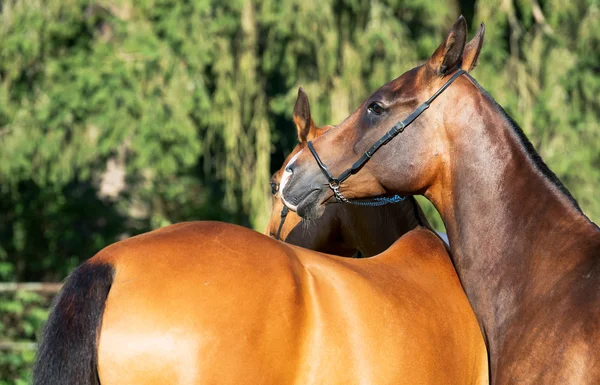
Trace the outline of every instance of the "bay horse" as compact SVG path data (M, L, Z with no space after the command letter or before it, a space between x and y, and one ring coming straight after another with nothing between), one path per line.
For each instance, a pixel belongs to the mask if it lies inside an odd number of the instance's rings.
M313 250L345 257L371 257L384 251L401 236L420 225L431 229L426 217L414 197L410 196L399 202L372 207L348 204L329 205L322 216L312 221L302 221L296 213L288 212L279 196L279 186L284 167L296 154L306 147L307 142L321 135L334 126L317 127L312 119L308 97L301 87L294 107L293 116L298 138L298 143L286 159L279 170L271 176L272 210L265 234L292 244Z
M486 384L488 380L487 355L481 331L442 241L421 225L404 235L385 251L372 258L354 259L324 254L281 242L240 226L208 221L176 224L118 242L106 248L76 269L67 280L56 300L44 330L33 375L34 384L137 384L358 384Z
M325 205L334 200L365 198L388 194L424 194L440 213L448 232L452 259L484 332L489 352L492 384L600 384L600 232L598 227L584 215L573 197L544 163L520 128L469 74L477 62L485 29L481 24L478 45L466 44L466 22L461 16L438 48L426 62L380 88L338 126L308 144L287 166L280 187L282 199L288 207L304 217L315 218L322 214Z

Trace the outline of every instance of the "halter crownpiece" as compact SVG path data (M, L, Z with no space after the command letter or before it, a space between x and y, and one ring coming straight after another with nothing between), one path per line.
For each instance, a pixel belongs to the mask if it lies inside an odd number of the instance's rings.
M327 178L329 186L332 190L337 201L367 206L377 206L405 199L396 195L390 198L383 197L374 199L374 201L352 201L344 197L340 190L342 182L352 175L357 173L371 158L378 149L389 142L396 136L404 131L406 127L419 117L441 93L445 90L459 77L467 72L460 68L447 82L426 101L418 107L405 119L399 122L395 125L377 141L349 168L343 172L336 178L332 176L328 168L321 160L313 146L312 141L307 142L307 146L311 152L323 174ZM384 202L380 204L373 204L377 202Z

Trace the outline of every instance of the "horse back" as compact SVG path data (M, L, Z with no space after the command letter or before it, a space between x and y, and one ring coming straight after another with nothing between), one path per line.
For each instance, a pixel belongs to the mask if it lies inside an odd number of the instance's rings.
M99 344L99 375L102 384L217 383L224 384L253 383L344 384L357 382L386 384L438 383L441 377L449 383L484 383L487 376L485 347L475 318L451 266L440 262L441 255L419 256L419 250L429 253L445 252L445 248L434 235L423 234L406 238L394 252L363 260L351 260L318 253L285 244L238 226L211 222L197 222L172 226L121 242L104 250L96 259L114 265L114 280L106 304Z

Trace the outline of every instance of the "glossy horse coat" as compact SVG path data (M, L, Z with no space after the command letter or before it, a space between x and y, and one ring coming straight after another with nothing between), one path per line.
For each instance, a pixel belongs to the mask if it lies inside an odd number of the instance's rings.
M94 260L116 265L116 275L107 302L99 345L99 376L102 384L216 383L221 384L257 383L280 384L341 384L358 383L381 384L438 384L441 377L450 384L485 383L487 376L485 351L478 326L440 240L428 231L416 229L379 256L368 259L349 259L320 254L272 240L246 229L226 224L203 222L178 225L157 231L108 248Z
M171 226L120 242L105 249L87 263L65 285L66 290L76 288L72 282L88 281L86 273L112 269L112 282L87 285L91 292L105 293L109 289L98 335L97 362L99 384L234 384L245 383L292 384L438 384L441 377L449 384L482 384L487 382L487 359L480 330L441 240L426 229L416 229L405 235L385 252L373 258L351 259L322 254L286 244L238 226L213 222L193 222ZM81 379L94 378L96 365L85 352L96 354L94 341L86 338L99 324L93 319L87 329L81 320L90 318L84 312L95 297L82 290L63 292L53 311L46 332L35 376L35 384L75 383L90 384ZM67 335L67 340L54 340L54 335ZM81 340L88 344L81 355ZM69 370L70 365L77 365L78 371ZM56 344L48 347L46 340ZM62 361L67 356L74 361Z
M437 207L448 230L452 259L482 327L489 348L492 380L493 384L599 384L600 378L600 230L581 211L572 196L542 161L520 129L470 75L464 73L436 99L435 103L402 133L380 149L357 173L341 184L340 189L347 198L363 198L385 194L423 194ZM445 40L425 64L410 71L379 89L339 126L314 140L314 147L333 175L339 175L388 130L426 100L460 69L470 71L475 65L482 45L484 29L483 25L473 41L466 44L466 23L461 17ZM302 151L287 167L282 180L282 199L304 217L317 218L334 195L310 151Z

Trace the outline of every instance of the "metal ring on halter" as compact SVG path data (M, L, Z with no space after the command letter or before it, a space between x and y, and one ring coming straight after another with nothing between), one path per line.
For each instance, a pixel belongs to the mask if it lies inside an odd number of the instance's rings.
M340 185L338 184L329 183L330 188L333 190L335 198L340 202L350 203L349 202L349 200L343 196L343 195L340 190Z
M372 157L375 152L384 145L391 141L394 137L401 133L425 111L435 99L455 81L459 77L467 72L460 68L450 79L427 100L417 108L403 120L399 122L395 125L378 140L349 168L343 171L338 178L333 177L326 165L322 161L314 148L312 141L307 142L307 146L325 177L327 178L329 186L333 191L336 200L348 203L366 206L376 206L400 201L405 199L397 195L391 198L382 197L376 198L371 202L363 201L353 201L344 197L340 191L341 183L352 175L357 173Z

